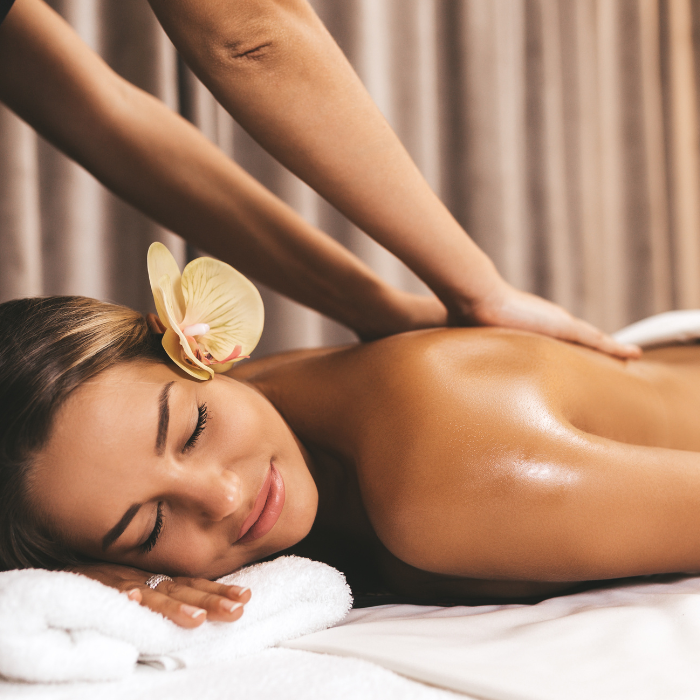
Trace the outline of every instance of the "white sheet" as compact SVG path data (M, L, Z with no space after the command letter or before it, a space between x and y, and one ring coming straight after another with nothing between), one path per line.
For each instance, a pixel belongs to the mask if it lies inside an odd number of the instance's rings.
M441 608L421 606L388 606L354 611L336 627L283 644L287 647L361 658L419 680L491 700L697 700L700 696L700 578L672 580L667 577L654 577L656 582L623 585L550 599L533 606L517 605Z

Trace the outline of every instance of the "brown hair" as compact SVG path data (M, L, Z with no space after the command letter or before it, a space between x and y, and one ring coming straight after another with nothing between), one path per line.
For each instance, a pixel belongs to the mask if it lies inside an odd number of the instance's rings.
M42 521L40 513L33 512L29 495L29 478L34 458L48 442L56 413L72 392L89 379L118 363L137 360L165 361L166 357L158 335L151 333L143 316L128 308L83 297L53 296L55 297L18 299L0 305L0 570L34 567L61 568L84 560L59 542Z

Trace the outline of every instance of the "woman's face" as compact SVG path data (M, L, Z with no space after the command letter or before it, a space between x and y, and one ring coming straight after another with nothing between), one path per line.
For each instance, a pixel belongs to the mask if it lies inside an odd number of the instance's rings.
M171 366L148 363L127 363L109 370L79 388L60 410L48 445L40 455L32 479L33 503L76 551L104 560L135 566L148 571L209 578L219 577L249 563L294 545L309 532L316 514L318 493L293 433L270 403L248 385L220 375L207 382L193 381Z

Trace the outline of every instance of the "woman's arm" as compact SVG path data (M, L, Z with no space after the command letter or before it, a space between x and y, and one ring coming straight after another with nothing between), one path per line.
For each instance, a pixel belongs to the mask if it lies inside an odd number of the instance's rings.
M504 282L487 256L478 248L434 194L375 105L340 50L306 0L149 0L161 23L189 65L236 120L277 159L304 180L368 234L404 261L442 300L456 325L500 325L522 328L585 344L622 356L637 356L639 350L619 344L552 303L514 289Z
M392 289L346 249L306 222L212 145L200 132L158 100L117 76L43 0L18 0L0 29L0 99L42 134L119 195L164 226L272 288L347 325L365 339L425 326L440 325L446 321L446 310L435 298L419 297Z
M423 570L472 578L529 581L584 581L671 572L700 572L700 452L632 445L584 433L552 420L545 431L532 430L528 423L538 422L537 406L531 405L526 421L521 409L519 422L504 419L498 435L502 444L471 446L472 453L480 456L458 482L452 481L450 489L436 494L430 518L423 518L423 527L435 537L402 544L406 551L393 552L403 560ZM410 511L403 516L410 521Z

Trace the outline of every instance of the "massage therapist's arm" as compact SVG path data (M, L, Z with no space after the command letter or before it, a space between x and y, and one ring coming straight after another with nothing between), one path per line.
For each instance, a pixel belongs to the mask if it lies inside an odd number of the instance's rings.
M43 135L97 177L113 191L163 225L272 288L347 325L365 339L426 326L443 325L447 311L437 299L406 294L387 285L349 251L306 222L211 144L200 132L158 100L116 75L43 0L17 0L0 29L0 99Z
M477 247L434 194L375 105L341 51L306 0L149 0L161 23L189 65L236 120L273 155L317 191L368 234L400 258L428 284L446 306L455 325L502 325L535 331L592 346L622 356L637 356L638 350L619 345L588 324L574 318L558 306L510 287L498 274L489 258Z

